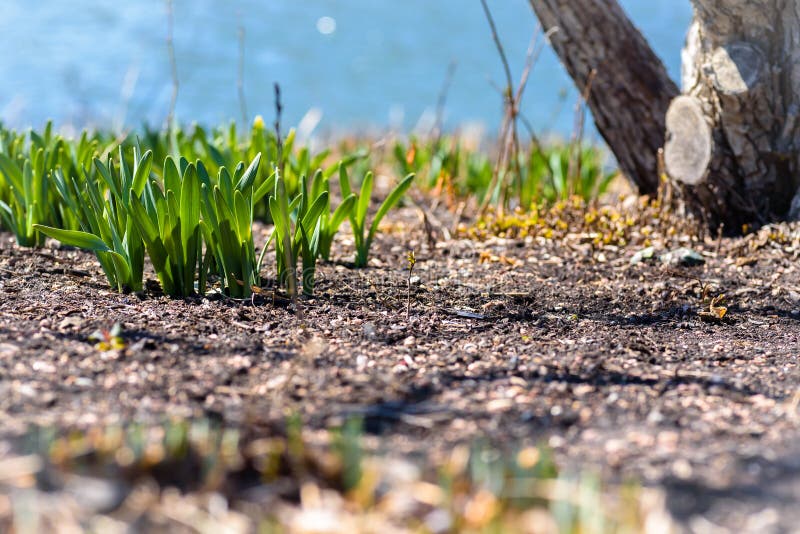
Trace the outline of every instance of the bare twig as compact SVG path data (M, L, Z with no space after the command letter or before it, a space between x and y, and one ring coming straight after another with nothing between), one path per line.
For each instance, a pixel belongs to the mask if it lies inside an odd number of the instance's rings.
M167 120L167 127L171 129L175 116L175 111L179 88L179 82L176 57L174 43L174 19L173 0L166 0L167 30L166 42L170 65L172 80L172 92L168 117Z
M130 134L130 130L126 130L122 129L112 143L109 143L105 150L99 157L100 161L105 161L112 152L118 148L120 144L124 142Z
M526 61L518 88L515 95L515 106L518 118L526 129L532 142L537 149L541 149L541 144L530 122L521 110L521 103L527 83L533 68L545 47L548 39L558 28L553 28L544 34L545 39L540 39L542 29L540 24L537 28L531 41L526 56Z
M657 154L657 166L659 177L659 186L657 192L657 196L659 215L659 227L663 232L669 224L670 217L666 217L666 212L673 207L673 192L671 182L666 172L666 167L664 157L664 148L659 148Z
M134 92L139 75L139 69L131 65L126 72L120 92L120 100L121 104L120 109L114 123L114 131L123 131L130 105L131 100Z
M519 84L515 93L514 102L518 114L522 98L531 72L541 53L544 48L544 43L540 41L541 26L537 26L526 53L526 60ZM551 35L549 31L547 35Z
M238 96L243 123L243 127L247 128L248 122L248 116L244 88L245 54L245 29L240 20L238 31L238 62L237 85Z
M514 168L516 172L518 195L521 204L522 201L522 170L519 156L521 152L517 124L520 114L521 102L531 71L543 48L540 44L537 49L541 27L537 26L526 53L526 59L519 84L513 98L513 102L508 109L509 117L511 124L511 138L509 142L511 149L510 155L513 159ZM536 148L539 148L538 140L534 134L531 127L531 138L535 143ZM527 208L530 206L523 206Z
M723 239L725 224L721 223L718 229L718 233L715 248L715 257L719 257L722 244L722 239Z
M535 132L532 124L528 118L524 114L520 112L519 115L519 119L522 124L527 132L532 141L535 145L540 146L540 143L538 137Z
M277 82L274 84L275 106L275 113L276 111L274 126L276 137L278 164L278 176L283 177L284 169L283 144L281 132L281 120L283 108L281 100L281 95L280 86ZM301 307L299 302L297 289L296 264L292 263L290 244L284 246L285 262L287 266L289 293L295 308L296 316L302 321L303 316Z
M283 176L284 167L283 148L283 144L281 132L281 119L283 108L281 101L281 95L280 86L277 82L274 84L275 108L276 113L274 125L277 146L278 168L281 176Z
M500 40L496 25L486 0L481 0L481 4L490 29L493 41L497 49L500 58L504 73L506 84L502 91L504 106L504 115L499 134L498 141L500 149L495 165L491 182L480 211L485 211L494 195L495 189L499 186L501 179L501 172L505 170L509 148L509 135L513 136L514 111L513 80L509 63L503 46ZM500 206L502 210L505 201Z
M464 201L460 201L454 213L451 233L454 235L457 235L459 231L459 226L464 212L468 204Z
M432 136L437 144L441 137L443 129L444 115L446 101L450 86L456 70L457 62L453 59L449 64L437 101L436 112L436 116L432 132Z
M543 47L537 46L540 29L535 32L528 49L525 64L518 87L514 91L514 84L507 56L498 35L497 29L486 0L481 0L481 4L503 67L506 85L502 92L504 104L504 115L498 138L499 152L487 194L483 200L481 207L481 213L485 212L496 193L499 193L509 167L513 167L513 171L516 175L517 191L520 197L522 196L522 170L520 162L520 148L518 128L519 110L522 97L531 71ZM501 201L498 206L500 210L504 209L508 201L509 190L503 187ZM538 147L538 142L531 126L528 122L526 126Z
M597 73L596 69L591 69L583 91L577 100L575 108L576 120L570 151L570 156L567 173L567 177L573 179L568 182L573 185L580 178L582 161L581 156L584 131L585 121L585 108L584 104L588 99L591 92L592 85ZM570 195L575 191L569 191Z
M486 0L481 0L482 7L491 31L493 40L497 48L502 63L507 84L508 97L510 98L513 85L513 80L508 60L498 34L494 20Z

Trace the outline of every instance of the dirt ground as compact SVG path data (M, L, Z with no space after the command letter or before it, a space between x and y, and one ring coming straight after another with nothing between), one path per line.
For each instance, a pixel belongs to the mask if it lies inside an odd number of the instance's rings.
M503 448L546 442L562 469L597 472L610 481L634 480L666 490L668 510L690 531L789 532L800 530L800 369L800 250L797 226L742 237L686 243L703 256L703 266L666 266L659 260L630 263L636 247L590 247L580 235L564 240L537 238L472 240L458 237L431 243L420 220L411 213L393 234L379 236L368 269L354 270L347 262L348 240L337 242L341 261L319 266L317 294L294 305L284 297L266 292L243 302L220 297L178 300L162 297L152 285L145 295L121 295L109 290L92 254L52 246L36 251L18 249L8 234L0 235L0 430L5 438L24 434L29 424L84 428L117 422L162 420L166 414L191 418L209 417L254 433L265 432L289 413L298 414L308 429L325 429L357 414L376 449L419 456L444 454L456 444L486 440ZM119 322L126 348L101 352L88 337L97 329L108 329ZM725 317L711 307L710 299L725 293ZM409 281L406 253L414 248L418 262Z

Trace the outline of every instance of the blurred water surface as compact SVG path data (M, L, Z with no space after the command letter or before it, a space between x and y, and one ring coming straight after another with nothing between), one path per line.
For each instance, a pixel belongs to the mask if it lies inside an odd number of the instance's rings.
M282 85L286 124L295 124L312 108L321 111L320 131L350 131L368 126L413 128L436 103L451 61L456 65L446 100L446 127L475 122L493 130L500 119L500 97L493 85L502 84L502 71L479 0L233 0L174 0L174 39L180 86L176 114L180 121L210 124L242 118L237 88L240 26L244 31L244 89L248 120L257 113L273 118L273 81ZM110 126L162 123L168 113L172 89L169 59L166 49L167 13L165 0L114 1L110 0L1 0L0 11L0 120L14 127L39 126L50 117L60 124ZM523 111L537 129L566 134L572 128L575 93L553 54L547 49L538 60L525 97ZM681 48L691 11L689 0L622 0L623 5L677 78ZM537 23L526 0L489 0L516 79Z

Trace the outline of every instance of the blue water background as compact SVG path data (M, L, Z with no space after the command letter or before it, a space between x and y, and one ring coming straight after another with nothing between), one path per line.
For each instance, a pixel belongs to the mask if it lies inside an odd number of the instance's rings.
M248 120L258 112L270 121L273 116L273 81L282 85L286 124L297 124L311 108L322 112L317 131L347 132L367 127L396 127L408 130L430 121L450 62L457 62L446 102L446 128L477 122L492 132L501 118L501 98L492 84L502 85L502 69L478 0L174 0L174 38L180 85L176 113L180 121L210 124L243 119L237 89L240 27L244 29L244 89ZM49 117L62 125L115 127L163 123L168 113L172 89L169 60L165 43L167 21L165 0L1 0L0 13L0 120L13 127L41 126ZM547 49L534 67L522 111L538 130L566 134L572 129L575 91L553 54ZM680 53L691 10L689 0L622 0L623 5L677 79ZM527 0L489 0L516 79L536 24Z

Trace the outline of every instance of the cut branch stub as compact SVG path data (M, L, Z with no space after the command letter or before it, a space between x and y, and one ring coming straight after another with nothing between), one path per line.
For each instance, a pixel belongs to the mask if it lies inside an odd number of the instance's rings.
M736 42L717 48L713 53L711 59L714 86L720 92L726 95L742 95L754 88L758 83L765 62L763 54L756 46L745 42Z
M664 158L667 174L673 179L689 185L696 185L705 181L712 155L712 131L705 118L701 102L695 97L685 95L674 98L670 105L666 117L666 140L664 152Z

